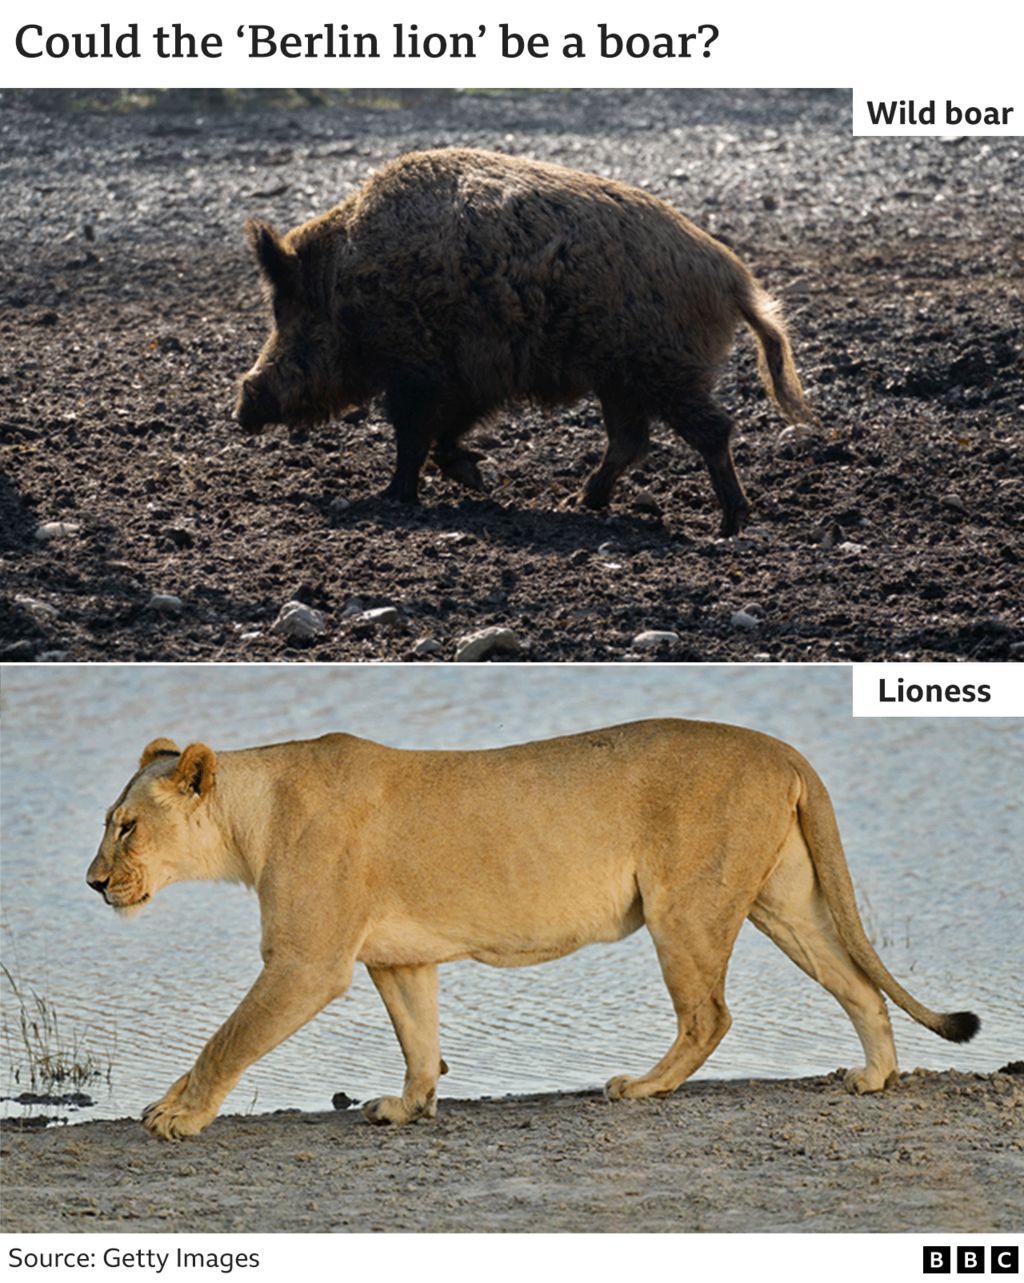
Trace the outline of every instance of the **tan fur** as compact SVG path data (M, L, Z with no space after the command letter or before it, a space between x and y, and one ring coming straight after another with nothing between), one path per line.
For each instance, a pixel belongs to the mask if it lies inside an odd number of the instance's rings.
M733 942L747 915L837 998L854 1021L868 1061L848 1079L852 1091L878 1091L896 1075L895 1050L880 987L931 1027L951 1037L971 1036L974 1017L940 1017L917 1004L890 978L862 932L827 792L810 765L788 745L754 732L710 723L657 720L497 750L473 752L402 752L344 734L217 755L203 744L169 756L167 741L156 741L111 810L88 879L115 908L138 907L169 882L201 878L242 880L256 889L261 907L263 971L236 1011L210 1040L194 1065L143 1117L148 1131L166 1139L196 1133L210 1122L244 1070L346 990L356 961L367 966L392 1019L407 1064L404 1092L363 1106L373 1121L405 1122L434 1114L441 1061L437 1003L437 964L468 957L496 966L528 965L560 957L590 942L615 940L648 926L678 1018L678 1037L660 1063L640 1078L616 1077L606 1087L610 1099L668 1094L701 1065L730 1026L723 985Z

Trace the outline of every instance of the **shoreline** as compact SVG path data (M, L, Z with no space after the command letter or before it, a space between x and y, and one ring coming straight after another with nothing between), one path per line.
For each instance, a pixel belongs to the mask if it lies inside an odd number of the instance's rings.
M135 1120L103 1120L38 1131L0 1123L4 1176L3 1232L487 1232L633 1231L744 1232L1017 1231L1024 1213L1024 1076L914 1070L883 1094L857 1098L844 1091L840 1074L789 1080L705 1080L686 1085L669 1100L609 1104L598 1091L439 1102L438 1119L402 1128L371 1127L357 1111L223 1116L198 1138L174 1144L155 1142Z

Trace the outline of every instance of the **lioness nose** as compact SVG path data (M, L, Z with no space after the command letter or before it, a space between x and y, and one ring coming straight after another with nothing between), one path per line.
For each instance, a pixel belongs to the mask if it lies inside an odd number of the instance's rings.
M89 886L93 889L101 894L103 894L108 883L109 879L87 879Z

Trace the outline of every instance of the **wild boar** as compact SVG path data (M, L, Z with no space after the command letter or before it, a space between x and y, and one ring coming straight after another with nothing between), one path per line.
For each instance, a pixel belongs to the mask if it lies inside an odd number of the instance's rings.
M732 421L711 394L741 319L757 336L762 382L788 421L812 421L778 304L761 288L737 255L654 195L623 183L548 164L469 148L410 153L386 165L343 203L281 236L262 220L246 226L273 307L274 330L240 387L235 416L243 428L321 422L381 395L396 434L397 462L385 498L416 502L419 474L429 454L444 474L470 487L483 488L477 454L461 443L470 429L502 406L523 398L552 406L596 394L609 438L604 458L584 486L580 499L591 509L607 506L618 477L648 451L650 421L660 418L703 456L722 510L722 534L737 534L750 510L730 453Z

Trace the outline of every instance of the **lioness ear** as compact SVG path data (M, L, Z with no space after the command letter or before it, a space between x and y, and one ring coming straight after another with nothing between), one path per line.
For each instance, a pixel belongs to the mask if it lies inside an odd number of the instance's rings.
M139 760L139 770L144 770L155 760L161 756L168 755L178 755L180 751L175 743L166 737L158 737L149 743L143 750Z
M201 743L195 743L188 746L182 753L176 769L171 779L182 793L192 793L201 798L205 798L213 787L216 767L216 754L212 749Z
M269 224L257 219L249 219L245 226L245 235L254 252L260 267L267 281L277 290L287 291L295 282L296 257L286 249L277 234Z

